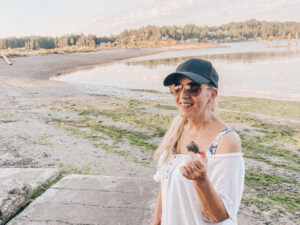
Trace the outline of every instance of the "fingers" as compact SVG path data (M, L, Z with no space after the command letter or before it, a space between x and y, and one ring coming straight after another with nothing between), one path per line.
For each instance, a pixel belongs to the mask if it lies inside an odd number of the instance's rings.
M189 166L182 166L181 168L180 166L180 170L182 175L183 176L188 179L190 180L194 179L193 171L191 170Z
M193 161L188 162L188 165L191 170L194 171L197 169L199 169L198 165L194 162L196 161L191 160Z
M193 174L192 168L190 164L189 166L189 163L184 166L184 167L186 171L187 174L189 175Z
M194 175L192 169L189 165L185 165L185 166L180 167L180 171L182 175L188 179L193 179L194 177Z
M204 166L204 162L201 160L202 161L198 160L194 160L193 162L198 169L202 169Z
M188 179L195 179L194 169L192 168L190 164L187 164L187 165L180 167L180 171L183 176ZM195 169L197 169L196 167Z
M206 166L206 160L207 162L206 155L201 155L193 153L190 153L190 155L195 164L200 168L200 163L202 166L202 168L205 164Z
M197 180L201 179L206 176L206 160L205 160L201 157L198 155L194 153L190 153L191 157L190 160L187 161L185 165L180 168L180 170L183 176L188 179L193 180Z

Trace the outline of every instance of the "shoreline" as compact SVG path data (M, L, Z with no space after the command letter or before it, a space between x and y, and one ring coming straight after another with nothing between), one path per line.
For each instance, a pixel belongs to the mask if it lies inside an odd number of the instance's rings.
M143 56L147 55L154 54L161 52L161 50L135 49L123 49L119 50L114 50L102 51L87 53L58 54L44 55L38 55L23 57L12 58L11 60L14 66L8 66L2 59L0 62L0 79L8 79L12 77L20 79L43 80L48 80L52 76L56 74L68 73L86 67L100 65L105 63L109 63L120 60Z
M73 54L79 53L83 54L94 53L102 51L107 51L130 50L130 49L137 50L146 50L144 49L155 51L171 51L193 49L197 49L214 48L227 47L222 44L227 44L225 43L202 42L198 43L180 43L171 45L151 47L128 48L124 47L123 48L119 47L113 48L96 48L87 50L77 49L73 49L73 50L69 48L61 49L50 49L28 50L22 49L22 52L18 49L5 49L0 51L1 54L2 51L5 55L9 56L9 58L13 58L33 56L44 55L50 55ZM0 57L1 58L3 57L0 53Z
M157 54L168 51L179 51L185 49L197 49L218 48L227 47L218 44L210 43L201 43L197 44L188 44L165 47L133 49L135 48L102 50L91 52L81 52L57 54L46 54L28 55L25 57L14 57L10 58L13 64L12 66L8 66L4 61L0 59L0 82L5 82L9 84L24 82L25 83L39 83L36 85L39 85L41 81L49 85L54 83L57 81L50 80L51 77L58 75L70 73L83 69L105 64L144 56ZM62 81L57 83L59 83L63 85Z

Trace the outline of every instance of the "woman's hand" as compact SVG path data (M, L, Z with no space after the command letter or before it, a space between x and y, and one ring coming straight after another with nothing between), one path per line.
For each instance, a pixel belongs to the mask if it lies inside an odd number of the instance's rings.
M205 152L200 151L199 153L190 153L191 158L187 161L185 165L180 168L182 175L186 178L193 181L192 182L198 197L201 203L202 212L207 218L215 223L218 223L225 220L229 218L229 216L220 197L217 193L207 177L207 160ZM223 169L228 169L227 167Z
M193 180L200 182L201 182L207 179L206 168L207 170L207 160L205 152L204 152L200 150L199 151L198 153L189 152L191 159L187 161L185 165L180 168L182 175L188 179Z

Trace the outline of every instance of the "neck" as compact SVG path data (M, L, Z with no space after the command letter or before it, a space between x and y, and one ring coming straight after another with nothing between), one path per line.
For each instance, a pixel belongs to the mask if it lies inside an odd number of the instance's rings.
M205 130L208 125L217 118L215 116L211 111L205 111L205 112L198 116L193 118L189 118L187 121L187 125L189 130L194 130L201 131Z

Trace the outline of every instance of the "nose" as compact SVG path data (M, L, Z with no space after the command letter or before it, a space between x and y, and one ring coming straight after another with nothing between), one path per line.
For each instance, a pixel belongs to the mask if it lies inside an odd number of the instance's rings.
M190 95L185 88L186 87L183 87L180 93L180 98L185 99L190 97Z

